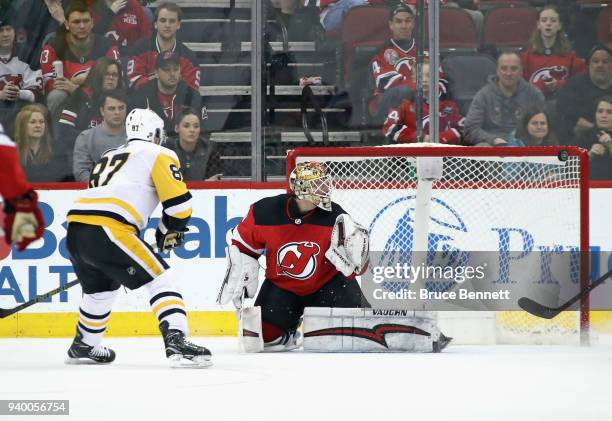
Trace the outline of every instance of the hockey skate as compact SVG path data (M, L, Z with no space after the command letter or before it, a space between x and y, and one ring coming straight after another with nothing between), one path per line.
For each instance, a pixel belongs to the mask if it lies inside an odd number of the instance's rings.
M113 362L115 359L116 354L112 349L102 346L103 345L92 346L85 344L82 340L82 334L77 329L77 333L68 351L68 356L64 363L69 364L107 364Z
M441 331L439 337L437 341L433 342L433 352L435 353L439 353L451 342L453 338L449 337L446 337L443 333L442 335Z
M211 356L211 352L206 348L192 343L186 340L185 335L182 331L174 329L169 329L169 325L167 321L162 321L159 326L161 332L164 340L166 351L166 355L172 368L207 368L212 365Z
M290 331L285 331L282 336L270 342L264 344L264 348L263 352L279 352L290 351L298 348L302 346L303 342L300 331L295 330Z

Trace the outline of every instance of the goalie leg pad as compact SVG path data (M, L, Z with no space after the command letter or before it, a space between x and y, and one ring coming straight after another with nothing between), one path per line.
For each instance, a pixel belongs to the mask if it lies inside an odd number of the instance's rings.
M304 350L318 352L438 352L447 345L450 339L441 334L436 322L435 314L402 310L378 310L354 308L350 309L334 308L321 308L307 307L304 314ZM444 345L440 347L442 338L444 338Z
M240 351L247 353L255 353L263 351L264 346L262 330L261 307L257 306L253 307L250 307L239 310L239 323L238 330Z
M231 300L237 309L242 308L242 302L244 298L254 298L258 288L259 266L258 261L252 257L245 254L241 253L237 246L231 245L226 249L227 255L227 267L225 276L217 300L218 304L228 304Z

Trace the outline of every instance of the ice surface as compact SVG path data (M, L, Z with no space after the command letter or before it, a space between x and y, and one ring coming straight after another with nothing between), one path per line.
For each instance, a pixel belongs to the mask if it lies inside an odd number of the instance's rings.
M117 360L110 366L70 366L63 364L65 353L70 343L70 339L0 339L0 399L70 399L70 416L55 416L52 420L105 421L163 420L168 421L283 420L296 421L379 420L501 421L508 420L601 421L612 420L612 342L601 337L599 344L588 348L557 346L450 346L443 354L315 354L296 351L288 353L247 355L238 353L236 338L193 338L213 351L214 367L204 370L168 368L163 351L161 338L107 338L104 343L117 351ZM0 416L0 420L40 421L44 416Z

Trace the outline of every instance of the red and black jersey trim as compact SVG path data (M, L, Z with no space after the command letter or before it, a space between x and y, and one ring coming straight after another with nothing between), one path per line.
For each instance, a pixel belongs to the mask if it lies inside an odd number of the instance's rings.
M304 337L337 336L351 336L370 340L388 348L385 336L391 333L405 333L426 336L431 336L430 333L413 326L397 324L386 323L377 325L372 328L341 327L321 329L304 333Z
M255 225L266 226L275 226L287 224L296 224L295 219L302 219L302 223L314 225L333 227L336 219L338 215L346 213L339 205L332 202L332 211L326 211L318 207L304 215L300 215L299 211L295 202L295 195L283 193L279 195L262 199L254 203L253 208L253 214Z

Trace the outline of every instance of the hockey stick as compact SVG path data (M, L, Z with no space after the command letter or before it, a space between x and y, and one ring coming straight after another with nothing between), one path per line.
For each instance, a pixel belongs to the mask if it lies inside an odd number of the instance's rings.
M590 293L594 289L605 282L612 274L612 270L611 270L582 290L575 296L559 307L554 308L545 306L526 297L521 297L518 301L518 305L524 310L535 316L547 319L551 319L557 316L558 314L567 309L582 298Z
M32 299L13 308L8 309L4 309L0 308L0 319L7 317L22 310L40 302L50 297L66 290L79 283L79 279L75 279L59 287L44 294L38 296Z
M63 291L67 290L80 282L77 278L59 287L44 294L38 296L32 299L13 308L8 309L0 308L0 319L5 318L26 308L27 308ZM150 248L155 246L153 244L149 244Z

